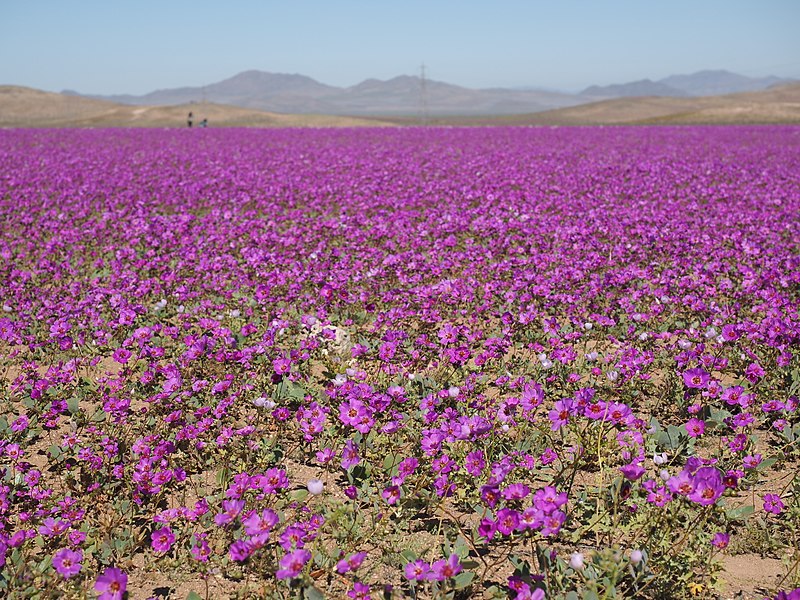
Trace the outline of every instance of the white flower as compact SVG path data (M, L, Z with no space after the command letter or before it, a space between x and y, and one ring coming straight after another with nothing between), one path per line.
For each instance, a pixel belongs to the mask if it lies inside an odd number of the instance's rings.
M324 482L321 480L314 478L307 481L307 488L310 494L316 496L322 493L324 486Z
M460 392L459 388L455 386L451 386L448 390L448 393L449 397L454 398L458 396Z
M270 399L262 396L254 399L252 401L254 405L260 408L264 408L271 409L275 407L276 403Z
M582 553L578 552L574 552L570 558L569 563L572 568L576 570L582 570L584 567L584 557Z

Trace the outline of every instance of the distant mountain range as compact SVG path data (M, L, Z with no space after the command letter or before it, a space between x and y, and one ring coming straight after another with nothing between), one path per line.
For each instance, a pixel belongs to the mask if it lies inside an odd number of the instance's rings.
M538 90L497 88L473 89L413 76L400 76L387 80L368 79L351 87L329 86L301 74L281 74L249 70L222 81L204 86L157 90L144 95L87 95L68 90L63 93L133 105L176 105L202 101L281 113L369 116L507 115L538 112L583 104L597 100L635 96L689 97L762 90L776 84L791 81L775 77L752 78L725 71L703 71L689 75L676 75L657 81L648 80L605 86L592 86L577 94Z
M705 70L688 75L673 75L657 81L648 79L622 84L603 86L592 86L582 91L580 95L594 100L624 97L649 96L672 97L693 97L719 95L763 90L777 84L786 83L792 81L772 76L760 78L752 78L722 70Z

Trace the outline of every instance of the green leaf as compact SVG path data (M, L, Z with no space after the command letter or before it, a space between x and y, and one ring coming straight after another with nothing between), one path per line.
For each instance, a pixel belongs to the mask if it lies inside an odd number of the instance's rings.
M759 471L765 471L777 463L777 458L770 458L768 459L762 460L756 468Z
M475 573L471 571L463 571L454 577L454 589L463 589L470 586L475 576Z
M197 592L193 591L190 591L187 595L186 600L203 600L201 596Z
M296 501L303 501L308 497L309 493L307 489L301 488L293 491L289 493L289 499Z
M325 600L325 597L321 591L312 585L307 587L303 589L303 598L309 600Z
M455 543L453 549L459 558L463 560L469 555L470 549L466 539L462 535L458 535Z
M70 414L77 414L79 411L79 399L74 396L67 400L67 404Z
M413 562L413 561L417 560L418 557L416 553L408 549L401 551L399 554L409 562Z
M726 516L731 520L743 520L754 512L754 506L750 505L739 507L726 510Z
M400 454L390 453L385 458L383 462L383 470L388 471L394 470L404 457Z
M62 449L57 445L51 445L48 451L50 455L53 459L58 459L62 454Z
M225 486L230 477L230 470L226 467L224 467L219 470L216 477L216 481L219 486Z

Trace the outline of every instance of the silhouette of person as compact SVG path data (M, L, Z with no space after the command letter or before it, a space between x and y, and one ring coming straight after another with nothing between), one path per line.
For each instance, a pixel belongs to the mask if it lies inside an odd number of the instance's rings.
M192 127L193 123L193 113L191 112L188 113L187 121L187 125L190 129Z
M208 122L207 118L205 118L201 120L199 126L202 128L206 128L208 124Z

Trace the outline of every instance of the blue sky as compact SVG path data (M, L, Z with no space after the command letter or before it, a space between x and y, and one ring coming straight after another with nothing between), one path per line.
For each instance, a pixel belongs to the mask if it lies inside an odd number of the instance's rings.
M350 86L370 77L386 79L403 74L417 74L424 61L429 78L474 88L530 86L576 91L592 84L608 84L720 68L751 76L775 75L800 78L800 0L498 0L490 1L454 0L283 0L230 0L226 3L176 0L57 0L0 0L0 84L23 85L53 91L71 89L86 93L145 93L159 88L207 85L248 69L307 75L329 85Z

